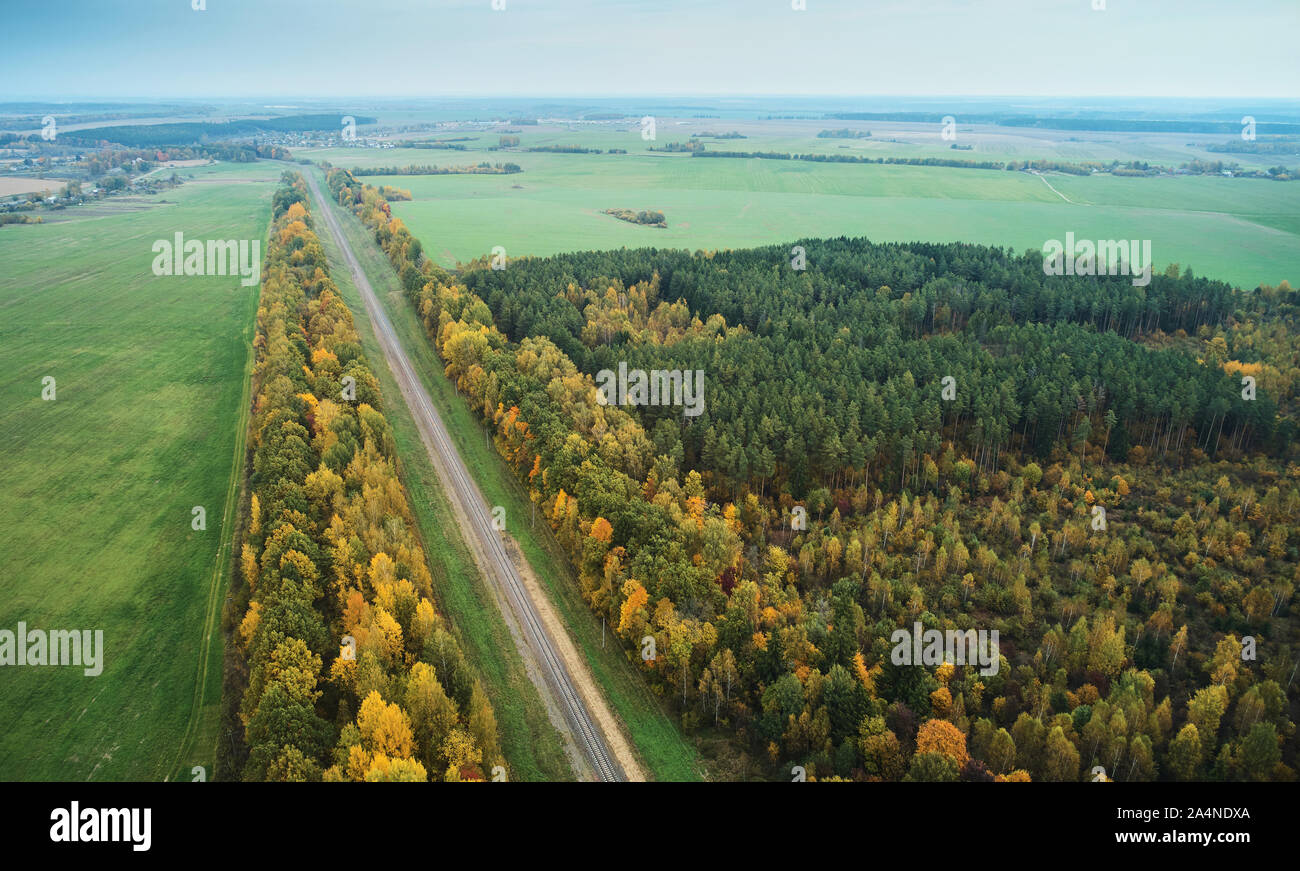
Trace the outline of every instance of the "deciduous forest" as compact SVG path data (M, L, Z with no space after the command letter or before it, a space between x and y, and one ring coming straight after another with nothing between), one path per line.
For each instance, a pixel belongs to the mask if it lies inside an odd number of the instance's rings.
M226 665L227 730L243 738L224 748L219 773L230 779L288 781L457 781L490 779L493 767L506 765L499 748L495 717L483 689L432 598L430 574L405 491L397 475L396 450L377 381L368 366L350 312L329 277L325 252L313 230L305 182L287 172L277 193L258 310L248 498L232 603L226 609L231 635Z

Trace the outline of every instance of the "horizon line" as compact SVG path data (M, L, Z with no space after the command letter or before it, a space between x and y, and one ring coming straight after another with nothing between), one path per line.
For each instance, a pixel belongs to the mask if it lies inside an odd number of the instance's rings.
M597 93L491 93L456 92L443 94L294 94L281 93L181 95L82 94L53 96L14 95L0 94L0 103L97 101L104 102L147 101L198 102L217 100L257 100L280 99L313 100L421 100L472 99L736 99L789 98L802 99L1026 99L1049 100L1102 99L1127 100L1267 100L1300 103L1300 97L1251 94L1214 94L1196 95L1087 93L1065 94L888 93L739 92L725 93L690 92Z

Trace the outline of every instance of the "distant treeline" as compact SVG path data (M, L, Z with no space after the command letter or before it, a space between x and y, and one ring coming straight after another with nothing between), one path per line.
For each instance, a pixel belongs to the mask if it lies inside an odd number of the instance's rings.
M1243 127L1239 120L1217 121L1199 121L1049 118L1016 117L998 121L1000 125L1085 131L1187 133L1239 133ZM1274 133L1300 133L1300 123L1262 122L1256 125L1258 130L1266 129Z
M824 129L817 134L818 138L831 138L854 139L868 138L872 135L870 131L862 131L849 128L840 128L838 129Z
M1218 153L1274 154L1300 154L1300 140L1294 139L1281 139L1265 141L1247 141L1238 139L1223 143L1208 144L1203 147L1208 151Z
M960 115L962 123L980 123L1006 126L1085 131L1192 133L1238 133L1243 128L1239 120L1211 121L1096 118L1062 118L977 113ZM882 121L940 124L947 113L909 112L875 113L865 112L827 113L826 120ZM1256 131L1280 134L1300 133L1300 124L1279 122L1258 122Z
M1221 161L1208 161L1194 160L1179 167L1185 172L1193 174L1208 174L1215 175L1225 173L1230 173L1235 177L1258 178L1283 181L1299 177L1296 171L1280 165L1263 170L1247 170L1234 163L1225 163Z
M80 102L13 101L15 102L0 102L0 114L27 114L40 116L63 112L92 113L109 112L126 117L128 110L132 110L129 117L140 117L144 112L135 110L167 111L173 115L181 112L208 113L215 111L215 107L208 105L169 103Z
M1011 165L993 161L982 162L942 158L925 158L871 157L854 155L824 154L796 154L776 152L705 151L701 149L694 151L693 157L749 158L838 163L869 164L893 164L927 166L941 166L998 170L1009 169ZM665 148L652 150L689 150Z
M561 153L577 153L584 154L588 153L597 154L603 153L601 149L590 148L574 145L548 145L529 147L523 150L530 152Z
M691 138L700 139L708 138L715 139L744 139L749 137L734 130L729 132L723 133L714 132L710 131L693 134Z
M1098 162L1073 163L1047 160L1017 161L978 161L932 157L922 158L880 157L834 154L796 154L775 152L705 151L702 147L693 153L693 157L790 160L817 162L858 164L883 164L1014 171L1031 170L1085 176L1097 172L1120 176L1141 177L1175 173L1173 168L1140 161L1102 163ZM1235 164L1212 163L1196 160L1178 167L1185 174L1218 174L1227 171L1238 177L1264 178L1274 180L1289 180L1296 177L1296 172L1280 166L1264 170L1243 170ZM677 148L651 149L652 150L688 150Z
M340 131L343 116L334 114L315 114L266 119L244 119L227 122L183 122L179 123L128 125L93 128L61 133L59 140L76 143L94 143L105 141L138 147L142 146L185 145L243 137L270 132ZM355 116L356 124L372 124L376 118Z
M52 113L60 126L117 120L162 117L171 117L180 112L193 111L179 107L172 107L164 110L148 112L121 112L61 115L56 113L67 110L58 108ZM41 127L45 114L39 114L0 119L0 130L21 130Z
M446 140L422 141L402 141L395 143L396 147L402 148L432 150L453 150L462 151L466 150L466 146L460 145L455 143L463 140L459 139L453 140L450 139Z
M678 142L670 142L661 147L650 147L646 150L652 151L676 153L677 152L692 152L698 154L702 153L706 151L705 143L695 140L682 143ZM720 154L739 154L742 152L720 152Z
M405 166L355 167L351 170L352 176L405 175L417 176L422 175L483 174L511 174L521 172L521 167L513 162L491 164L483 162L476 165L454 166L420 165L409 164Z

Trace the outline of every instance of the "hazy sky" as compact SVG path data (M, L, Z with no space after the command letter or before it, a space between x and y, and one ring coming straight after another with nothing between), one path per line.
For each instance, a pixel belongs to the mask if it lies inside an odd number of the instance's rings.
M1115 95L1300 97L1300 0L1104 0L1105 11L1093 10L1094 0L806 0L806 11L794 11L790 0L495 0L506 8L496 12L492 0L205 0L206 11L192 10L192 0L5 0L1 6L0 99L62 99L106 97L557 95L731 94L906 95Z

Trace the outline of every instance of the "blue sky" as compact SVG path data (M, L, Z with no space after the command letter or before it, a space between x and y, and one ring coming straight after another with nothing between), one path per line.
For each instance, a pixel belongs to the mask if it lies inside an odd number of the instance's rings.
M739 94L898 95L1115 95L1295 97L1300 94L1300 0L1105 0L1105 11L1093 11L1093 0L806 0L806 11L794 11L789 0L504 0L505 10L493 11L492 0L206 0L206 11L194 11L189 0L6 0L1 7L0 99L67 99L139 97L360 96Z

